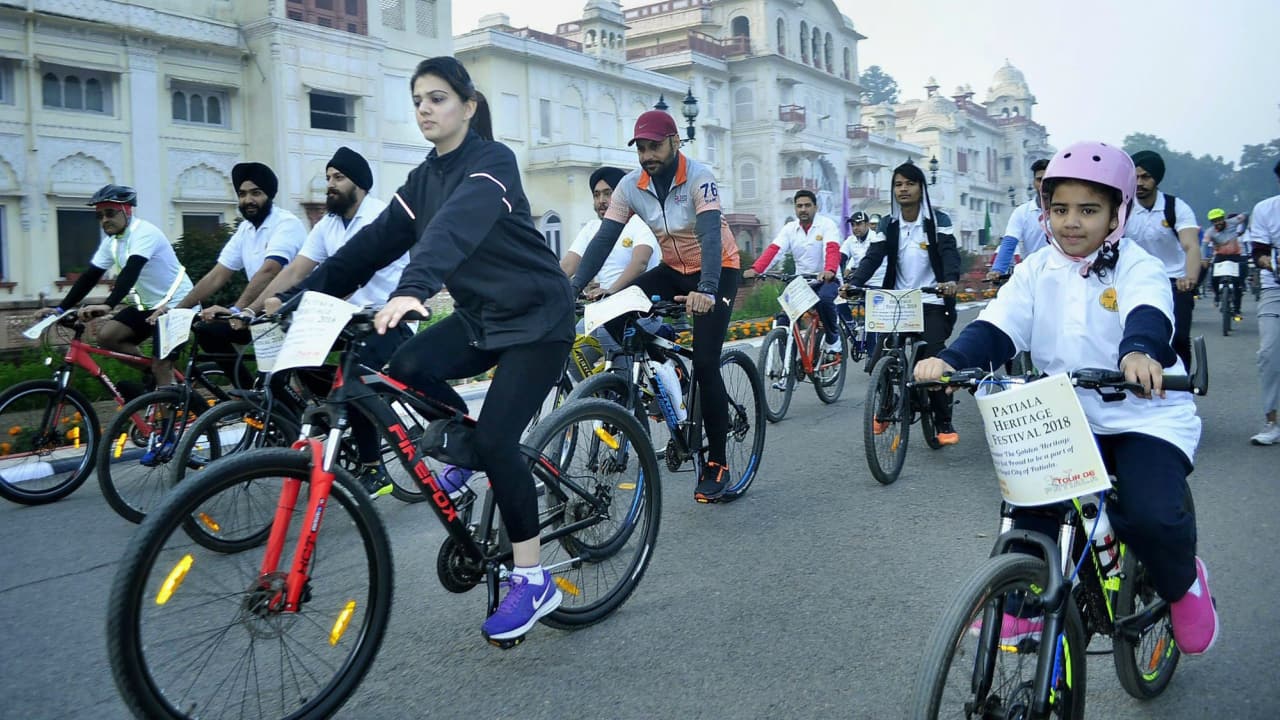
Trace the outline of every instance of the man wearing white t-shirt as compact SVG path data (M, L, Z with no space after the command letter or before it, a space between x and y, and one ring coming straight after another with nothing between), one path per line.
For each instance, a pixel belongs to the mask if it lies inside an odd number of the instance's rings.
M871 219L864 211L856 211L849 219L849 223L852 227L852 234L847 237L840 248L842 263L844 271L843 275L849 275L857 268L872 243L880 233L872 231ZM879 268L866 283L867 288L881 288L888 261L881 263Z
M1280 444L1280 426L1277 422L1277 413L1280 409L1280 283L1277 276L1280 269L1277 265L1280 260L1280 194L1256 204L1249 218L1248 237L1253 258L1260 272L1261 288L1257 310L1260 341L1257 362L1262 393L1262 408L1265 418L1263 429L1251 438L1251 444L1266 446ZM1280 161L1274 167L1275 176L1280 180Z
M137 344L153 334L152 327L145 321L153 308L175 299L181 300L193 287L167 238L156 226L134 215L136 192L127 186L106 185L97 192L88 204L94 208L102 230L100 244L91 260L89 269L80 276L55 311L75 307L109 270L115 274L114 287L104 303L87 305L80 311L84 317L96 317L112 313L118 305L124 305L97 332L98 344L108 350L139 354Z
M658 265L660 258L656 237L639 214L631 217L597 275L584 289L584 294L591 299L614 293L630 284L636 277ZM573 277L589 244L599 229L615 188L627 171L607 166L594 170L589 179L596 217L583 226L561 262L561 267L569 277Z
M1033 177L1035 197L1031 200L1018 206L1012 213L991 270L987 276L987 280L995 280L1012 272L1015 252L1021 247L1020 257L1024 260L1031 254L1047 246L1048 237L1041 219L1042 212L1041 189L1045 172L1048 166L1048 159L1038 159L1031 166Z

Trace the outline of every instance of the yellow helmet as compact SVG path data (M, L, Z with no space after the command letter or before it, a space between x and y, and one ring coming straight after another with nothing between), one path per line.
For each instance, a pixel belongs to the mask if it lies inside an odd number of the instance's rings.
M1207 218L1211 221L1219 219L1225 218L1226 214L1224 209L1218 208L1210 210L1207 214Z

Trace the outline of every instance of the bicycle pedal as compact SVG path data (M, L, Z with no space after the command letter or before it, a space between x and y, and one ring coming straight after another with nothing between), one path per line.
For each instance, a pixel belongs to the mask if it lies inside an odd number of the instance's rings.
M502 650L508 650L513 648L520 644L524 641L525 637L523 635L515 638L503 640L499 640L487 637L485 638L488 643Z

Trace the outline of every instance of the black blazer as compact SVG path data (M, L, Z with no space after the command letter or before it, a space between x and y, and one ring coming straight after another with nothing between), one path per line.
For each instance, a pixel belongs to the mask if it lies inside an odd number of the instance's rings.
M924 228L928 246L927 251L936 282L959 281L961 261L949 216L935 209L932 216L924 218ZM898 269L900 226L898 219L893 216L884 216L877 230L885 236L883 241L870 243L867 252L858 266L853 272L850 282L856 286L864 286L887 257L888 261L883 288L895 289ZM955 297L945 297L944 304L949 314L955 314Z

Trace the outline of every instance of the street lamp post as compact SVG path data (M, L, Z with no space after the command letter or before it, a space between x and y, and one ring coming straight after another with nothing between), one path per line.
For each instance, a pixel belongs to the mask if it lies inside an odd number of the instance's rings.
M928 164L930 172L930 185L936 184L937 174L939 167L939 162L936 156L932 156Z
M688 124L686 129L687 133L686 141L692 143L695 138L695 121L699 112L698 101L692 94L691 86L682 102L682 113Z
M653 107L654 109L666 112L669 108L669 107L665 102L664 94L660 92L660 96L658 101Z
M1007 192L1010 203L1010 208L1016 207L1017 203L1016 202L1017 196L1015 187L1009 186Z

